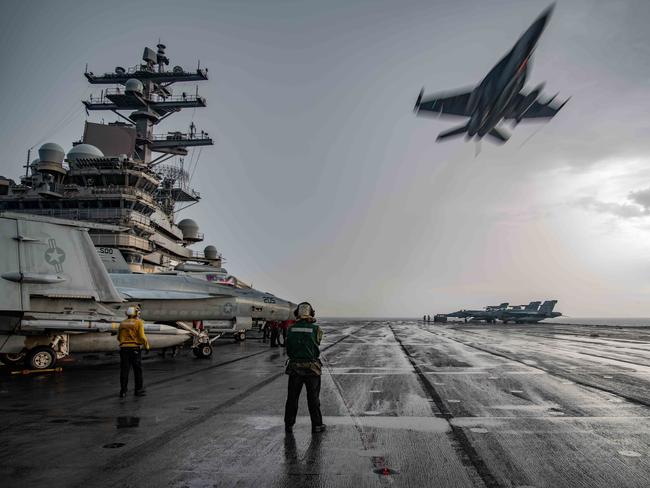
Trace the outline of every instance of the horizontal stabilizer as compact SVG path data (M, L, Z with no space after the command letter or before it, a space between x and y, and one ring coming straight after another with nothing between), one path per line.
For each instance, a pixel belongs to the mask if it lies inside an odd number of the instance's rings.
M488 132L488 135L497 140L501 143L505 143L509 139L509 135L503 131L496 128L493 128L492 130Z
M466 125L464 126L458 127L456 128L441 132L437 137L436 141L441 141L451 137L458 136L463 134L467 132L468 128Z

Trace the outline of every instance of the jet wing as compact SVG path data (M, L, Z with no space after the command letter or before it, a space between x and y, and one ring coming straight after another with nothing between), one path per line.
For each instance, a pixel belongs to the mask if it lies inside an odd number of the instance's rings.
M560 104L551 104L552 100L546 103L539 103L538 101L534 101L521 117L521 119L546 118L553 118L559 111L568 101L568 100ZM517 103L523 103L525 97L521 94L517 94Z
M138 288L117 287L117 290L126 298L132 300L163 300L167 299L182 300L194 300L214 298L217 296L215 295L191 292L184 292L161 290L150 290ZM218 295L221 296L228 296L226 295Z
M417 115L422 111L426 115L445 115L469 117L471 115L467 108L472 90L453 93L442 93L422 99L422 91L414 108Z

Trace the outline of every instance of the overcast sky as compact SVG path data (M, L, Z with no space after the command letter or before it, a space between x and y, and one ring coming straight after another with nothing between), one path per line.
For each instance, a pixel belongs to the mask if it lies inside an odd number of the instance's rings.
M164 41L172 65L209 67L210 79L198 87L209 107L173 116L159 131L185 130L191 120L215 137L216 145L203 149L193 181L204 200L180 215L197 220L206 236L226 256L228 271L260 288L292 300L310 299L322 316L414 316L501 303L558 298L558 310L573 316L650 316L650 107L650 1L559 1L536 50L528 87L546 81L545 94L573 98L548 124L520 124L504 147L484 141L477 157L475 144L458 139L436 144L436 135L459 121L415 117L411 109L421 87L433 93L477 84L548 4L547 0L243 1L4 1L0 18L0 64L3 68L0 175L18 177L29 146L48 140L68 148L81 137L85 113L79 100L102 89L90 86L82 75L86 64L95 74L138 63L144 46ZM113 120L112 114L94 114L88 120Z

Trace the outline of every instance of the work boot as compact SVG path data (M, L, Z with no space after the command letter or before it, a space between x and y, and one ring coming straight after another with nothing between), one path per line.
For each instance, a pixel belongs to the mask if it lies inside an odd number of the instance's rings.
M139 397L147 395L145 390L137 390L139 391L135 391L134 395Z
M320 433L325 431L326 429L326 425L322 424L321 425L315 426L312 427L312 433Z

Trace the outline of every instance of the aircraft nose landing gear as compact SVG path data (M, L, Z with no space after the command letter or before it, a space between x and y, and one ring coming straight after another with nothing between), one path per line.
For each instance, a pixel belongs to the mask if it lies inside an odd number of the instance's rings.
M193 351L194 355L198 358L202 358L206 359L212 356L213 350L212 346L208 343L201 343L194 347L193 346Z

